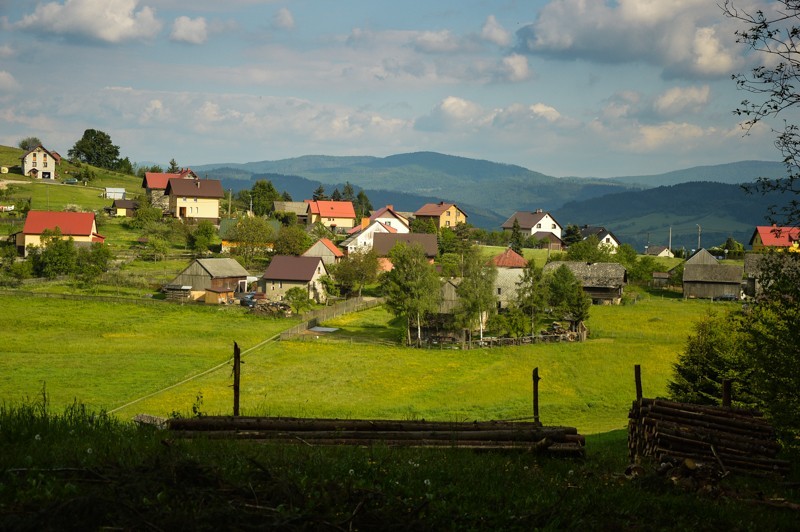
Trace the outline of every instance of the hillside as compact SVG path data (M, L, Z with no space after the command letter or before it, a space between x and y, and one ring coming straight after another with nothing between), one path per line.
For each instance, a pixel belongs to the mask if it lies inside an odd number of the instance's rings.
M784 176L786 171L784 164L780 162L758 161L742 161L738 162L709 166L701 166L668 172L663 174L617 177L613 181L626 184L647 187L672 185L695 181L706 181L731 184L738 184L751 182L760 177L766 177L772 179Z
M697 247L698 225L700 225L701 245L705 247L722 244L729 235L745 245L749 241L755 226L767 223L766 216L770 205L787 201L776 194L765 196L747 194L739 185L705 182L692 182L675 185L613 194L590 200L570 202L555 210L554 214L561 224L598 225L607 227L620 239L642 251L649 240L651 245L669 245L669 228L672 227L672 248L693 249Z

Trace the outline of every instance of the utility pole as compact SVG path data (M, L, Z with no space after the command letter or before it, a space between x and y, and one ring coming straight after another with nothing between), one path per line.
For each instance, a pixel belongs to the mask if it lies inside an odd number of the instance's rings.
M668 248L670 251L671 253L672 249L672 229L670 225L669 227L669 241Z
M701 228L700 224L697 224L698 233L697 248L698 252L701 248Z
M231 214L232 195L232 189L229 189L229 194L228 213L228 218L230 218Z

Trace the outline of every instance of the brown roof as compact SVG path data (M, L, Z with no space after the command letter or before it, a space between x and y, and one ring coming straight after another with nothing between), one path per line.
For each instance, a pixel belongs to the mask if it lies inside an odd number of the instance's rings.
M456 205L453 203L438 202L440 203L429 203L424 205L418 210L413 214L416 216L432 216L439 217L451 207Z
M165 194L186 197L211 198L216 198L220 199L224 197L221 181L217 180L206 180L192 179L170 178L166 187Z
M422 246L427 257L436 257L438 254L438 241L436 235L432 234L418 233L397 234L389 233L374 233L373 248L379 256L387 256L391 250L397 243L402 242L409 245L418 244Z
M684 268L683 279L684 282L730 283L741 283L743 276L743 267L736 265L704 264L692 264L686 263Z
M540 211L535 212L516 212L500 226L504 229L512 229L515 218L518 222L522 230L529 230L535 227L548 213Z
M287 255L275 255L261 278L269 280L304 281L311 281L320 265L324 268L324 264L320 257L295 256Z
M112 204L112 208L133 209L138 209L139 205L139 201L124 199L115 199Z
M511 248L507 248L504 252L492 258L492 260L497 268L525 268L527 265L527 261L521 255L517 253Z

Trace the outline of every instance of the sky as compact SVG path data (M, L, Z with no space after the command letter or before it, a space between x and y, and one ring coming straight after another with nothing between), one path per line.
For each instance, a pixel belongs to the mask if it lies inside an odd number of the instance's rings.
M730 75L748 71L763 58L735 42L735 22L723 16L716 0L274 0L0 0L0 145L17 146L22 138L37 136L47 148L66 154L87 128L103 130L132 162L166 164L173 158L182 166L284 159L305 155L390 155L424 150L518 165L553 176L607 177L654 174L683 168L748 160L779 160L770 123L744 133L734 109L748 95L737 88ZM752 10L765 3L761 0L740 0L735 5Z

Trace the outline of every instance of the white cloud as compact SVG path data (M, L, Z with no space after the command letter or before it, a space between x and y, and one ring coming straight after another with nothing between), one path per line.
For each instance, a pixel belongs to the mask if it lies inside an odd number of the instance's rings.
M273 20L273 27L281 29L289 30L295 28L295 21L292 13L289 9L285 8L280 8L275 14Z
M671 88L656 98L653 105L656 112L662 116L674 116L686 112L697 112L703 109L709 101L710 95L710 89L708 85L696 87L675 87Z
M736 50L732 22L722 17L718 5L706 0L619 0L616 4L581 0L550 1L539 13L537 19L517 32L519 50L526 53L547 55L568 59L581 59L612 63L643 61L661 67L666 77L709 78L725 77L742 65L742 59L727 50ZM741 54L746 51L740 47Z
M19 84L14 77L9 72L0 70L0 91L5 92L9 92L17 90L19 88Z
M640 152L663 151L667 149L676 149L680 151L694 148L698 142L706 137L720 135L716 128L703 128L694 124L684 123L667 122L662 124L654 125L643 125L639 127L637 136L627 143L627 149L634 152Z
M445 131L460 128L480 126L491 120L492 116L488 115L479 104L468 100L453 96L449 96L441 102L427 115L419 118L415 124L415 128L425 131Z
M7 45L1 45L0 48L0 58L9 58L13 56L15 52L13 48L9 45L5 44Z
M173 41L199 45L206 42L208 37L208 30L205 18L201 17L194 19L185 16L181 16L174 20L172 31L169 38Z
M513 54L503 59L503 63L507 76L507 80L517 82L527 80L532 76L529 67L528 60L526 56L519 54Z
M413 40L412 44L417 51L428 53L451 53L461 50L461 44L457 38L448 30L441 30L439 31L430 31L420 32Z
M511 41L511 36L508 31L505 30L502 25L498 23L494 15L490 15L485 22L481 31L481 38L485 40L501 46L508 46Z
M32 30L42 34L56 34L81 39L86 39L110 43L118 43L129 40L153 38L161 29L162 23L156 19L154 9L144 6L137 10L138 0L67 0L64 4L53 2L38 5L33 13L26 16L14 25L18 28Z

